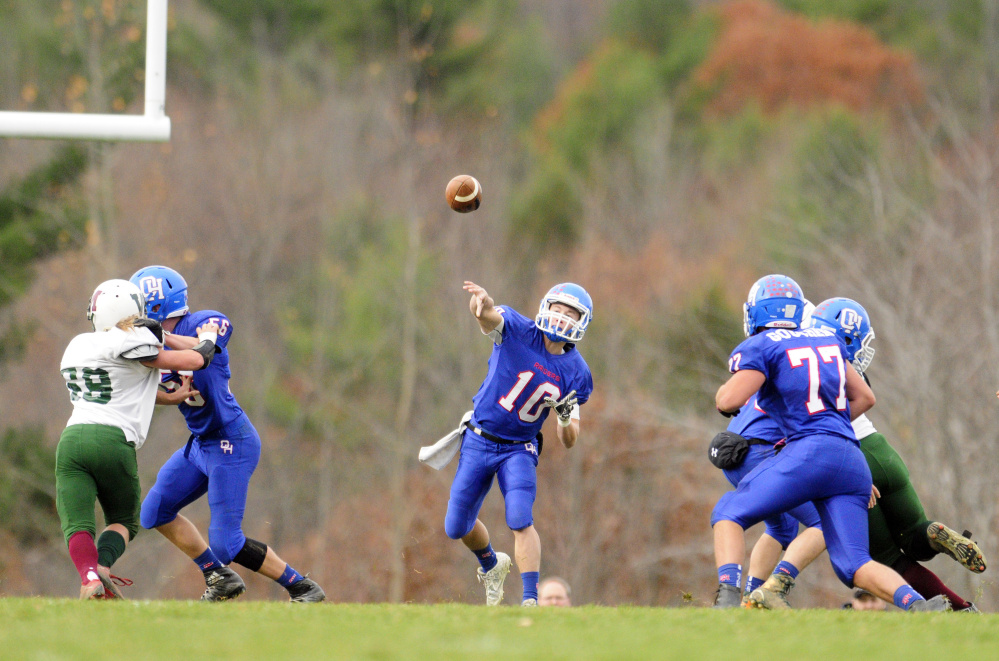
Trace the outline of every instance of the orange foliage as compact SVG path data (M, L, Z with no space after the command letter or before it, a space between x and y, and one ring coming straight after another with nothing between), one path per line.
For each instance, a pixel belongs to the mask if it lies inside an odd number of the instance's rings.
M695 73L695 82L715 91L709 109L720 114L736 112L752 99L768 112L775 112L787 106L807 107L833 102L856 111L880 108L893 109L920 102L924 94L911 55L888 48L869 29L852 23L830 20L814 23L801 16L786 12L764 0L737 0L721 8L723 28L713 51Z

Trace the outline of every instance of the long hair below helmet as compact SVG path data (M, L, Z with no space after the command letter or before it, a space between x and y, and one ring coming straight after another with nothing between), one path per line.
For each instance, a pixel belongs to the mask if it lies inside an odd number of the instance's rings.
M101 283L94 291L91 297L87 312L87 318L93 325L95 331L100 332L109 330L117 325L121 320L142 315L145 307L145 299L139 288L129 281L118 279L113 279Z

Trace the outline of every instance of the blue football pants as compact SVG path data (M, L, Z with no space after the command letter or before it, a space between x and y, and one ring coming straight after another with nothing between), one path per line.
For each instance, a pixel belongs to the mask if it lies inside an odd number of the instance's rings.
M871 473L857 443L838 436L815 435L791 442L774 458L764 461L743 478L736 490L725 494L719 501L712 514L712 526L720 520L733 521L745 529L766 518L792 509L810 500L817 508L831 562L838 579L852 588L853 575L860 567L870 561L867 516L867 506L871 492Z
M229 564L244 546L246 539L241 527L245 511L249 481L259 461L261 449L260 437L245 415L227 427L229 433L223 438L206 438L192 436L189 445L175 452L160 470L155 483L142 502L140 522L144 528L151 529L173 521L181 509L207 493L211 516L209 528L209 545L222 564Z
M451 539L459 539L465 536L472 530L485 496L491 488L494 475L498 481L505 505L506 524L513 530L521 530L533 525L533 506L536 496L536 469L538 458L535 444L500 444L482 438L466 429L462 442L458 467L452 484L445 522L445 532Z
M765 518L764 523L766 527L765 532L780 543L781 547L786 550L788 546L798 534L800 523L806 527L813 527L821 530L821 521L817 510L813 504L809 502L798 506L789 511L778 515ZM724 470L725 476L734 487L757 466L765 460L775 456L773 445L751 445L743 462L740 466L734 469Z

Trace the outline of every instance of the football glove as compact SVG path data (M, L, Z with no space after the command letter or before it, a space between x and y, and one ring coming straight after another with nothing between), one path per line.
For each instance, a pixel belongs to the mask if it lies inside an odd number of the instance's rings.
M570 425L570 416L573 409L576 405L578 401L575 390L573 390L560 400L556 400L551 397L546 397L544 401L545 405L553 409L557 415L559 420L559 424L564 427Z
M163 341L163 335L164 331L160 322L146 317L140 317L135 320L133 325L137 327L144 327L149 329L161 344Z

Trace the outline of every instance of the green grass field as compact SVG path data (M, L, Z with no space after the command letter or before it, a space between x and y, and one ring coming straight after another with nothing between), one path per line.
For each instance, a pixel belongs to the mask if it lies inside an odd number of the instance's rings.
M486 608L463 605L388 605L324 604L294 607L287 603L253 602L218 604L173 601L85 602L55 599L0 599L0 659L165 659L189 661L204 659L425 659L436 661L455 659L776 659L791 661L799 659L906 659L987 659L999 656L999 615L874 613L828 610L804 610L779 613L735 610L584 607L567 609Z

